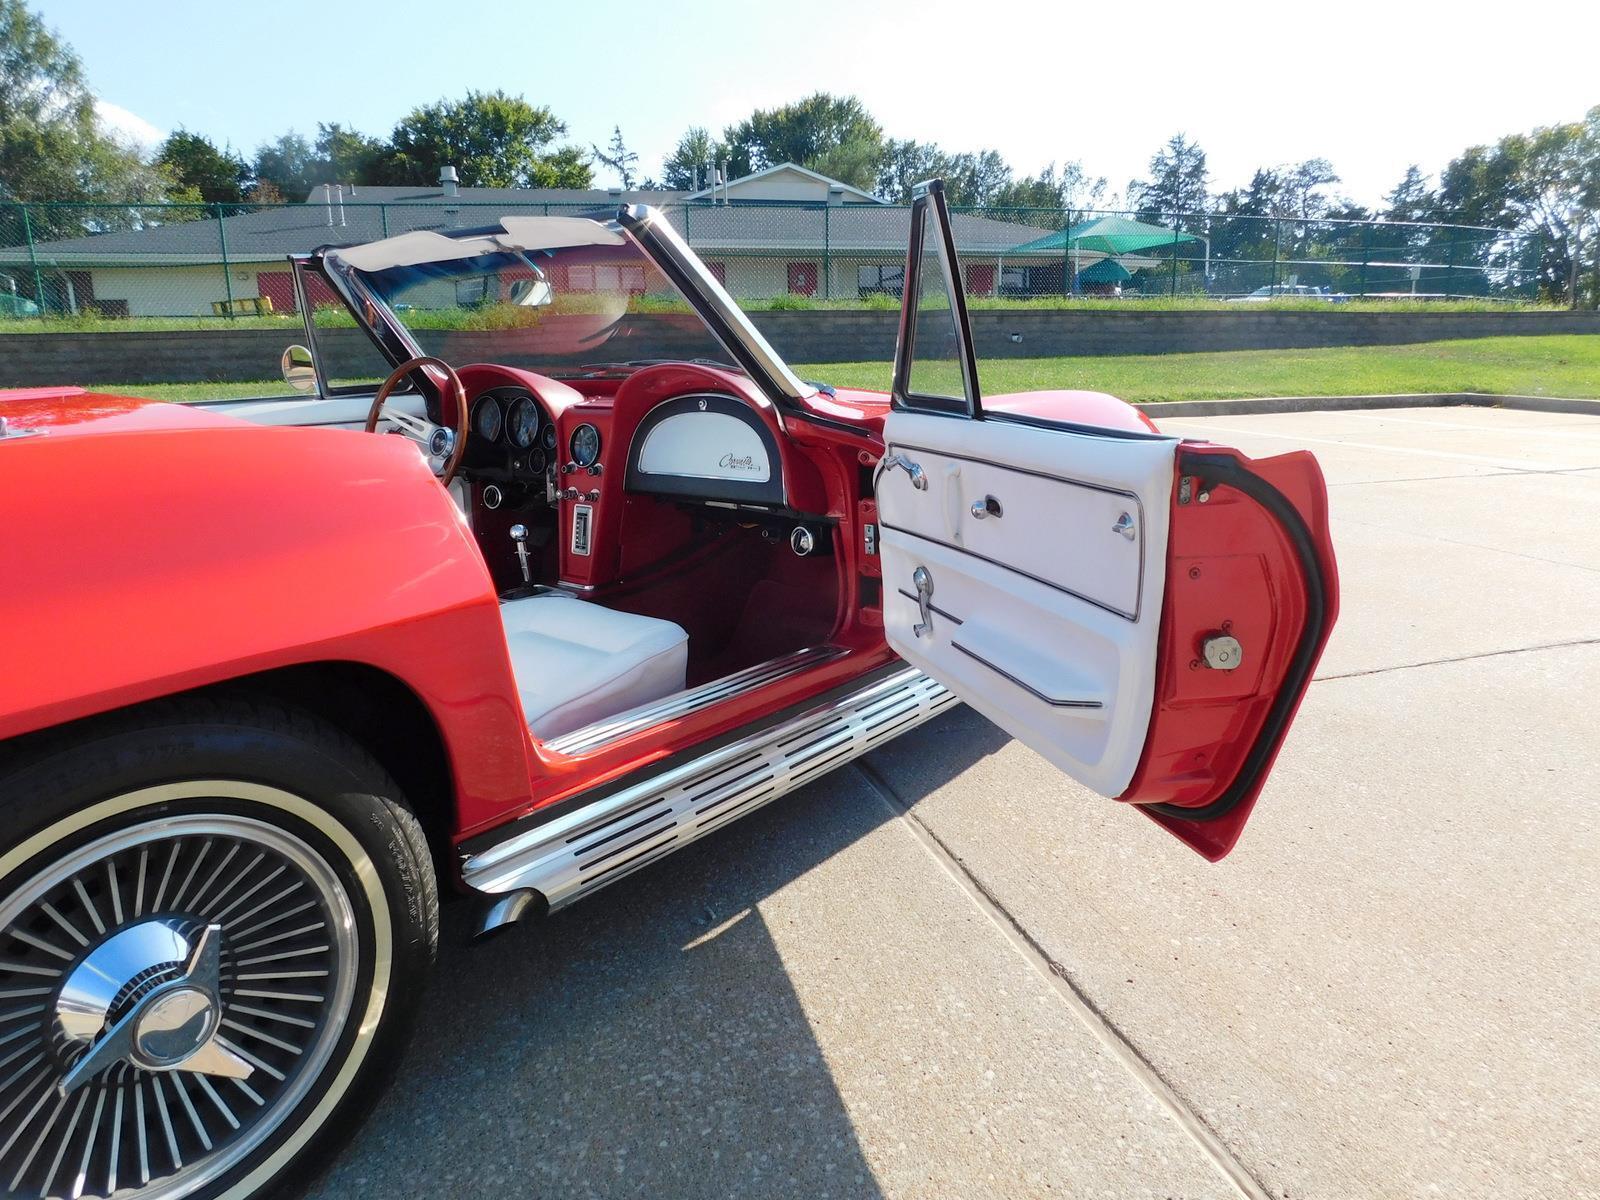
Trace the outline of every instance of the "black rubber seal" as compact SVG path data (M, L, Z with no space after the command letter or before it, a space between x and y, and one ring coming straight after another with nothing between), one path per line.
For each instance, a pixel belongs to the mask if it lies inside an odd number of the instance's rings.
M1290 724L1291 717L1311 678L1330 618L1328 586L1310 531L1299 512L1278 489L1230 457L1180 451L1178 458L1179 474L1195 477L1206 491L1220 484L1234 488L1257 503L1280 523L1292 546L1308 598L1306 618L1283 684L1257 737L1232 784L1211 803L1193 808L1164 803L1148 804L1140 807L1167 817L1202 823L1224 817L1257 789Z

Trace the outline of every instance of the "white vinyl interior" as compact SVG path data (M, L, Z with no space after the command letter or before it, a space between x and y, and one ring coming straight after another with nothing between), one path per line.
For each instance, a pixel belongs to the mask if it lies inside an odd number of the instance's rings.
M648 433L639 455L638 469L647 474L712 479L734 479L752 482L766 482L772 477L769 456L758 434L745 422L725 413L710 411L695 411L675 414L659 422Z
M515 679L527 723L536 736L547 739L685 689L688 635L680 626L663 620L609 609L556 591L504 602L500 609Z
M1138 764L1152 708L1177 438L1133 439L895 410L885 424L886 455L900 455L921 467L928 488L917 491L904 468L881 469L877 482L886 631L891 647L1067 773L1104 796L1121 794ZM913 573L921 566L932 580L930 627L919 637L913 629L922 620Z

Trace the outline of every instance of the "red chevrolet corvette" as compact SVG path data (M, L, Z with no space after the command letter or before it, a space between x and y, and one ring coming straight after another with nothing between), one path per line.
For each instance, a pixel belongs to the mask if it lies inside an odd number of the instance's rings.
M285 372L310 398L178 406L62 388L0 393L0 491L6 516L0 618L0 1184L13 1197L249 1198L270 1193L340 1146L396 1064L436 949L439 886L478 900L484 932L579 900L965 700L1090 790L1139 812L1211 860L1233 848L1269 773L1335 618L1338 595L1321 472L1307 453L1254 461L1228 448L1165 436L1130 406L1094 392L983 395L942 190L930 183L914 204L892 395L838 389L797 379L659 213L642 205L591 218L509 216L488 227L417 232L295 259L294 282L310 345L285 352ZM341 385L332 326L381 362L382 385ZM438 352L465 339L494 360L456 365Z

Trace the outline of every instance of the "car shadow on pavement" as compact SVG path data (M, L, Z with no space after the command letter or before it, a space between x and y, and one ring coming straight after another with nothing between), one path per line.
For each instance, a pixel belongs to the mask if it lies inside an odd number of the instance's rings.
M323 1200L378 1196L650 1196L872 1197L881 1195L779 951L757 904L891 818L867 788L824 780L539 924L516 928L478 947L466 944L477 905L467 902L446 906L439 970L425 1000L418 1033L393 1085L353 1144L307 1195Z
M418 1032L393 1085L353 1144L306 1194L318 1200L379 1196L579 1196L869 1198L881 1195L782 958L757 905L892 818L868 788L844 785L833 775L556 915L475 946L468 942L477 907L471 900L446 906L439 967L423 1006ZM912 733L953 773L1004 744L1007 736L963 707Z

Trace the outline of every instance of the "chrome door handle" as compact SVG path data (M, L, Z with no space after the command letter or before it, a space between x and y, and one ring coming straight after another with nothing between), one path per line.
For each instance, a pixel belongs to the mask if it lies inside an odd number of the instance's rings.
M981 520L990 517L1000 518L1004 515L1002 506L996 497L990 494L980 501L975 501L971 506L971 514L973 518Z
M1134 519L1129 512L1123 512L1111 528L1112 532L1120 534L1130 541L1135 540L1136 534Z
M933 590L931 575L924 566L918 566L913 573L913 582L917 592L917 599L921 620L913 629L914 636L919 638L931 631L931 618L932 614L931 597Z
M921 491L927 490L928 482L923 468L903 455L897 453L886 456L882 461L881 471L884 475L898 467L906 471L914 489Z

